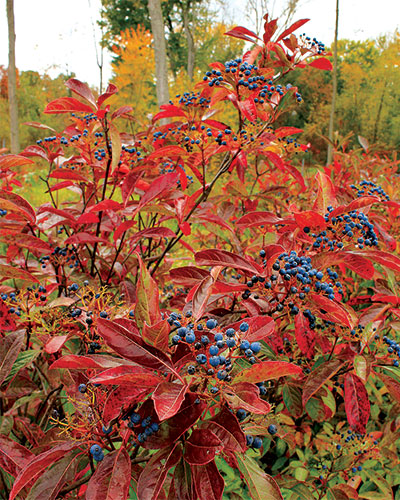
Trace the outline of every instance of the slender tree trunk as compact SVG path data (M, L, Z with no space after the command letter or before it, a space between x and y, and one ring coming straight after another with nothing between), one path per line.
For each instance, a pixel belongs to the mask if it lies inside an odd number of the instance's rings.
M327 165L332 164L333 152L333 137L334 123L337 89L337 51L338 31L339 9L339 0L336 0L336 14L335 27L334 50L333 75L333 83L332 96L330 116L329 125L328 137L329 139L327 155Z
M155 67L156 77L156 82L157 100L159 106L168 102L169 100L168 76L167 59L164 22L162 13L160 0L148 0L148 8L150 16L152 33L154 40Z
M9 41L9 53L8 76L8 96L9 104L10 126L10 133L11 153L16 154L19 152L18 114L18 106L16 88L17 90L15 55L15 38L16 40L14 21L14 4L13 0L7 0L8 37Z
M183 22L187 43L188 54L187 63L187 69L188 77L192 83L194 75L195 55L195 47L193 35L190 27L189 18L189 8L187 1L183 8Z
M385 94L386 88L388 84L387 80L385 80L380 100L377 114L374 126L373 137L373 143L375 144L377 140L378 136L379 125Z

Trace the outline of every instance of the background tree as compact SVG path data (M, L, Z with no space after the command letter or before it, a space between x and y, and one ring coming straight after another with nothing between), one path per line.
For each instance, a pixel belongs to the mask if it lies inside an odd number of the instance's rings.
M337 53L338 29L339 15L339 0L336 0L335 32L333 50L333 66L332 89L332 96L330 114L329 124L328 139L329 139L327 155L327 162L328 166L332 161L333 151L333 137L334 123L336 102L337 90L337 68L338 64Z
M7 0L8 37L9 45L8 86L9 113L10 115L10 140L11 152L16 154L19 150L18 116L17 87L16 62L15 61L15 41L16 37L15 33L14 12L14 4L13 0Z

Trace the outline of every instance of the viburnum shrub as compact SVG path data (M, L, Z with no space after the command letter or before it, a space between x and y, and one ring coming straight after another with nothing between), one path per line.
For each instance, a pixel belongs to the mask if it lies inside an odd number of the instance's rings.
M275 125L277 119L301 106L301 93L295 86L279 84L284 75L308 65L327 70L332 69L320 41L292 33L307 21L303 19L276 36L277 21L266 18L263 39L241 26L226 34L250 41L254 48L236 60L213 64L195 88L164 105L146 129L133 135L117 131L120 119L134 120L127 105L112 112L106 100L118 90L112 84L96 100L88 86L73 78L65 85L79 97L62 97L48 104L44 113L66 113L69 122L61 134L55 131L18 155L1 156L0 237L7 250L2 260L0 364L1 401L0 440L1 491L9 498L40 499L72 498L103 499L319 499L394 498L400 474L396 444L400 427L397 406L400 402L400 301L397 284L400 268L397 240L399 214L397 161L366 154L338 153L332 166L304 170L295 156L309 149L291 137L302 130ZM35 209L12 188L18 184L14 168L26 164L48 167L41 177L48 201ZM217 119L229 105L238 112L236 123L223 123Z

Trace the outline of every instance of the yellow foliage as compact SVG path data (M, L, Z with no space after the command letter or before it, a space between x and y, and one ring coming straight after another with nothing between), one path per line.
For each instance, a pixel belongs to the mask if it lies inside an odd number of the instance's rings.
M121 33L118 41L118 45L113 46L113 50L118 59L112 63L114 75L113 82L120 91L113 98L113 106L121 106L128 105L133 107L135 119L140 122L147 122L146 114L157 111L155 88L155 69L154 54L152 46L152 35L149 31L139 25L136 30L132 29L128 29Z

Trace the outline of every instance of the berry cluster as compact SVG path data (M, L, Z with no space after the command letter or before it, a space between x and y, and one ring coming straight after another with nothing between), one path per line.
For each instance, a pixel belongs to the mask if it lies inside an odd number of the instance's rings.
M208 109L210 106L211 99L206 97L201 96L200 92L185 92L183 95L177 94L176 97L178 99L178 103L183 106L201 108ZM169 104L174 104L171 100Z
M382 187L371 181L363 180L359 183L359 186L351 183L350 188L358 192L356 194L358 198L366 195L377 196L381 198L381 201L390 201L390 197L387 194Z
M324 53L325 51L325 44L317 40L315 37L311 39L311 38L304 33L300 36L300 41L302 42L303 46L304 47L315 52L319 55Z
M311 233L309 227L304 227L303 231L311 237L314 241L311 247L314 250L325 250L332 251L343 248L345 244L350 244L356 239L355 246L361 250L365 246L378 246L378 238L374 230L374 226L369 220L367 215L360 211L355 210L347 213L336 216L331 216L330 212L334 211L333 207L328 207L328 212L325 216L325 221L330 224L326 229L317 233Z
M147 438L153 434L159 432L159 424L151 421L153 420L149 416L142 418L140 414L136 412L132 412L129 417L128 427L136 431L137 437L137 441L139 445L146 441Z
M42 269L46 269L47 266L50 262L54 267L67 265L71 269L79 267L79 259L77 253L77 249L72 246L66 245L65 247L61 247L57 246L50 255L43 256L39 259Z
M7 215L7 210L5 209L0 209L0 217L4 217L3 216Z
M400 344L386 336L384 336L383 339L384 343L387 344L387 352L392 355L395 354L400 360ZM399 362L397 358L393 360L393 365L397 367L399 366Z

